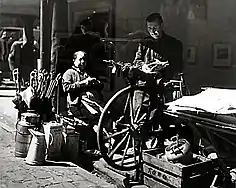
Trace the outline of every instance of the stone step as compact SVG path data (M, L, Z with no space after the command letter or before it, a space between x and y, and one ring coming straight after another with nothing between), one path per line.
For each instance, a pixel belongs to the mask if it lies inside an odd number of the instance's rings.
M3 79L2 81L2 85L13 86L17 85L16 84L15 82L10 80L11 79Z
M100 159L100 160L95 162L94 165L95 171L100 174L102 174L103 177L114 184L115 184L119 187L126 188L124 187L139 188L149 188L145 185L141 185L137 182L133 182L133 183L126 177L134 177L135 173L135 171L122 171L115 169L111 167L106 163L104 159Z
M0 86L0 90L5 90L3 89L12 90L17 90L17 87L15 82L7 78L3 78ZM24 90L25 89L22 85L21 89Z

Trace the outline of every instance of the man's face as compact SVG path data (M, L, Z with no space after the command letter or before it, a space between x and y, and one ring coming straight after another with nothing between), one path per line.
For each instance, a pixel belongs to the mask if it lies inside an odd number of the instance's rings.
M162 34L162 24L160 24L158 20L156 20L154 21L145 23L147 24L147 28L148 32L152 38L157 39L161 38Z
M74 66L83 70L84 70L87 64L86 58L86 54L83 52L77 52L74 57Z

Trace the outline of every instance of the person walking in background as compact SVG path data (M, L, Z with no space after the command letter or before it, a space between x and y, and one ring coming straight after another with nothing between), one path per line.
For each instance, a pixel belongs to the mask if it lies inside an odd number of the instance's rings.
M13 80L13 70L16 68L20 68L21 60L21 51L23 44L23 38L19 38L21 39L14 41L10 49L10 52L8 58L9 67L11 76L10 77L11 80Z
M7 60L8 55L9 51L8 42L8 38L7 31L3 30L2 30L1 34L0 43L0 69L2 72L4 77L7 76L7 75L9 71Z

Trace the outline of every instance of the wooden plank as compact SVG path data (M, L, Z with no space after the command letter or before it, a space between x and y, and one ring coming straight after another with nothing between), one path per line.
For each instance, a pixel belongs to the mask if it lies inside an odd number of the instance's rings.
M160 180L175 187L181 187L182 179L179 177L178 176L176 177L172 175L167 172L167 174L165 171L149 166L145 164L143 166L143 171L144 173L149 175L156 179Z
M189 177L199 174L213 171L213 164L211 160L207 159L206 158L199 155L194 154L194 158L196 161L198 157L199 162L196 162L192 164L188 165L184 165L179 163L177 164L170 163L161 159L158 158L150 153L153 151L143 152L143 157L144 163L148 165L155 166L159 169L162 169L166 171L169 171L170 174L174 174L183 178Z
M153 172L152 169L148 169L150 173L146 173L146 170L144 170L144 184L150 187L159 188L166 187L171 188L175 187L176 188L209 188L212 183L214 178L214 174L210 173L205 174L201 174L194 176L188 178L184 180L179 177L178 179L178 183L176 182L171 182L174 180L174 176L172 176L172 181L167 181L160 178L158 178L151 173L157 174L159 172L157 171ZM167 174L163 171L161 171L162 174Z
M143 155L143 161L148 164L151 164L158 167L159 168L160 168L170 171L170 172L179 176L182 176L182 168L180 166L171 164L171 163L166 162L159 159L152 155L147 152L144 152Z
M182 187L185 188L209 188L211 185L213 181L214 177L214 175L210 173L206 174L203 174L192 177L189 178L182 182Z
M224 132L226 133L235 135L236 134L235 129L236 131L236 125L232 123L225 123L217 120L213 120L208 118L200 117L196 115L188 114L183 112L175 111L169 111L167 110L163 112L165 113L163 114L171 116L184 120L187 120L192 121L198 123L198 126L201 125L205 128L213 129L220 132Z
M182 173L183 177L183 178L190 177L194 175L200 174L204 174L204 173L213 171L214 170L213 167L212 161L208 160L209 161L200 162L193 164L183 167L183 172L182 170L183 174Z
M146 176L144 176L144 185L146 185L151 188L171 188L169 186L165 185L162 183L158 181L153 179Z

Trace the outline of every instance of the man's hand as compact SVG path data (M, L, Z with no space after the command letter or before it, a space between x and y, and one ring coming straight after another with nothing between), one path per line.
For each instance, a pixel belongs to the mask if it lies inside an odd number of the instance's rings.
M162 62L157 59L155 59L155 61L151 63L147 64L145 64L143 65L141 70L146 73L155 73L160 70L168 66L169 65L168 61Z
M94 98L94 94L88 91L87 90L86 94L89 99Z
M147 64L143 64L145 65L142 65L141 70L146 73L151 73L152 72L150 68L149 68Z
M92 77L89 77L85 79L86 81L87 86L88 85L92 82L96 81L96 78Z
M90 77L89 77L85 79L84 80L75 82L75 85L78 87L80 87L80 85L88 85L92 82L96 81L96 78Z

